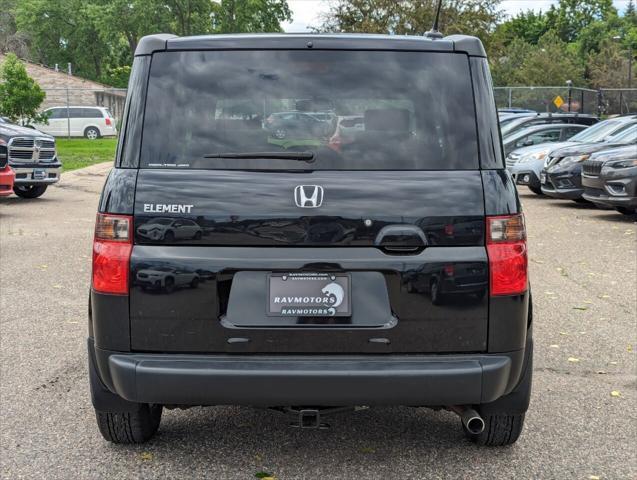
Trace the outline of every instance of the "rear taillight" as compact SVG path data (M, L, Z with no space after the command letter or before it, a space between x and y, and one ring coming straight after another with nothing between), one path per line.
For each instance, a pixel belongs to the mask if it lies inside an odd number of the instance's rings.
M111 126L112 123L111 118L107 117L105 119L105 123L107 126Z
M492 296L520 294L528 289L528 266L525 223L523 214L518 215L487 217L487 249L489 261L490 277L490 292Z
M96 221L95 234L93 248L92 285L93 289L98 292L112 294L128 294L129 288L128 283L130 259L132 248L132 216L103 214L98 213Z

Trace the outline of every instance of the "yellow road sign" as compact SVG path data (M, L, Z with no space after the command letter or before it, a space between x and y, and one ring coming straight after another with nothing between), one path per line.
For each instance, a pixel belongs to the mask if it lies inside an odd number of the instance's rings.
M565 102L561 96L559 95L555 97L553 101L554 105L559 109Z

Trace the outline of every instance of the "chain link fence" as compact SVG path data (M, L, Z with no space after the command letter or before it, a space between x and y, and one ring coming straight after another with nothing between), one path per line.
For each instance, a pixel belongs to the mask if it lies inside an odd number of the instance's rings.
M33 125L46 133L61 137L74 137L87 136L89 126L97 127L99 137L114 135L119 129L125 103L127 89L107 88L100 89L61 87L59 88L45 88L46 97L41 108L49 113L48 124L39 124ZM526 108L541 112L575 112L596 115L613 115L637 112L637 89L601 89L597 90L564 86L548 87L515 86L517 87L494 87L497 108ZM108 110L108 115L102 110L97 110L93 107L101 107Z
M618 89L601 89L601 104L600 106L602 113L609 115L614 114L618 114L637 113L637 88L629 89L621 88L623 89L616 88Z
M601 89L597 90L584 88L563 86L547 87L515 86L517 87L495 87L494 92L498 108L526 108L541 112L573 112L596 115L616 115L637 112L637 89Z

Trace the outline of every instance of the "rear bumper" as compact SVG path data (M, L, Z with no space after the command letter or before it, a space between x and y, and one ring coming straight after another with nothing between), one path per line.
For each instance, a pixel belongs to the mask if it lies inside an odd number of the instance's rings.
M524 350L507 354L487 355L359 355L355 356L333 355L297 355L293 356L273 355L212 355L152 354L112 352L93 347L93 342L89 339L89 355L93 355L100 378L107 389L126 400L134 402L179 405L243 405L266 406L303 405L338 406L343 405L403 405L426 406L479 404L491 402L510 392L518 383L524 360Z

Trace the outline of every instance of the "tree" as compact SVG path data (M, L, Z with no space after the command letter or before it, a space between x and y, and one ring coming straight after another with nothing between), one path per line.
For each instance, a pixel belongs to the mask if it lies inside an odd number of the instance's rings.
M280 24L284 21L291 21L292 17L291 12L286 0L223 0L212 3L212 28L214 33L268 32L278 32L282 31Z
M22 55L34 61L48 65L73 63L73 73L87 78L109 82L111 78L119 85L126 83L125 72L117 68L130 66L139 40L146 35L156 33L172 33L182 36L212 33L241 32L272 32L281 31L280 22L292 19L287 0L0 0L0 49L17 50L13 45L23 45Z
M599 53L592 53L589 57L587 68L591 86L594 88L620 88L625 86L627 76L628 62L627 57L623 53L617 43L607 39L602 45Z
M382 33L413 35L422 35L432 28L437 0L412 0L406 1L384 0L339 0L323 18L323 23L317 30L331 32L349 32ZM488 46L491 33L502 16L498 9L499 0L445 0L442 5L439 28L444 34L467 33L478 36Z
M512 18L498 25L494 34L495 38L506 46L510 44L515 40L521 40L530 44L536 44L539 40L550 28L546 15L540 11L537 13L529 9L528 11L519 13Z
M28 33L19 31L16 24L14 10L15 12L16 0L0 0L0 52L13 52L22 57L28 56Z
M66 67L66 63L72 63L74 72L85 77L95 79L100 77L105 59L109 57L111 51L108 43L99 40L99 33L94 24L88 17L88 3L82 0L19 0L16 9L16 23L20 31L29 32L30 57L33 61L50 65L60 64Z
M527 85L553 85L560 86L565 84L567 80L571 80L575 86L585 86L583 62L577 57L575 49L569 48L567 44L561 40L555 32L550 31L540 38L537 45L528 54L524 60L518 72L519 78Z
M562 41L569 42L576 41L580 32L594 21L606 21L613 16L617 16L617 11L614 7L611 0L560 0L557 6L552 5L546 13L547 21L551 27L557 34Z
M21 121L23 122L40 121L44 119L42 115L37 112L45 97L45 93L35 81L27 73L25 67L14 54L10 53L5 58L5 60L0 67L0 115L7 117L13 122Z
M535 47L521 39L514 39L509 45L504 54L500 57L491 57L491 69L494 85L506 86L526 85L525 79L520 76L520 71L525 61Z

